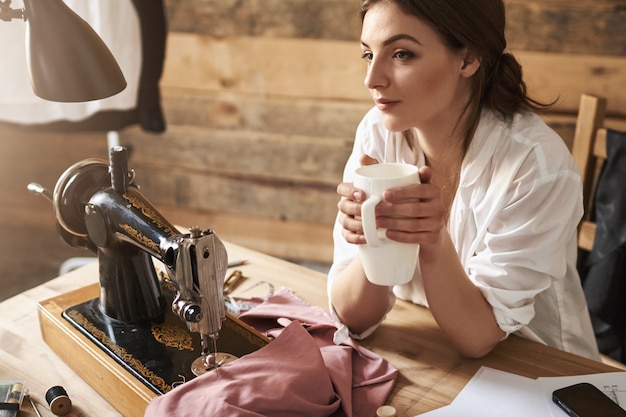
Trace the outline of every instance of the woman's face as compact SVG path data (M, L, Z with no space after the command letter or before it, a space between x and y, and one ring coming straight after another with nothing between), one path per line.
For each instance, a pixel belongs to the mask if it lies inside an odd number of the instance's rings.
M451 50L444 45L438 35L430 27L414 16L404 14L393 2L381 1L368 10L363 21L361 39L363 58L368 62L365 83L382 114L383 122L386 128L392 131L401 131L414 127L425 129L436 127L453 127L466 102L469 89L468 79L476 70L471 68L479 65L471 59L469 64L464 51L459 52Z

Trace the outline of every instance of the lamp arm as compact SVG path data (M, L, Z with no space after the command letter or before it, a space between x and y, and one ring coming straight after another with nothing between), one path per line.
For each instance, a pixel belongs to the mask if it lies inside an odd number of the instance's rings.
M10 6L12 0L6 0L4 1L0 0L0 20L6 21L10 21L17 18L26 21L26 14L24 8L20 9L12 9Z

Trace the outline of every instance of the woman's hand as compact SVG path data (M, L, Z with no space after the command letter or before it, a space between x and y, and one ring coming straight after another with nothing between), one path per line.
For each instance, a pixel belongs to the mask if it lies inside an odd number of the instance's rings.
M396 241L408 243L418 243L422 245L434 244L438 239L440 232L445 226L445 209L440 188L431 183L432 171L427 165L419 169L421 183L387 190L383 196L383 201L376 207L377 227L387 229L387 237Z
M362 244L366 243L360 218L361 212L361 205L365 198L365 192L354 187L352 183L340 183L337 188L337 194L342 197L338 205L339 213L338 222L342 225L343 229L342 235L347 242L355 244ZM363 155L360 159L360 166L377 164L379 161L367 155Z
M376 208L376 219L377 227L387 229L387 237L400 242L426 244L431 244L437 241L440 232L445 225L445 208L442 201L441 190L431 183L432 172L429 167L423 167L419 170L421 183L387 190L383 196L383 200ZM361 205L365 198L365 193L354 187L352 183L340 183L337 188L337 193L342 197L338 205L339 211L339 222L343 228L342 234L346 241L355 244L362 244L366 243L360 218L361 212ZM365 156L361 158L361 165L367 165L379 162L372 158Z

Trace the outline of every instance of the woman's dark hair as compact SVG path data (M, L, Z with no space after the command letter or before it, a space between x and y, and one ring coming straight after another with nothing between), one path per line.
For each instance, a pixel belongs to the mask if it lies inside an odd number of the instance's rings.
M361 20L371 6L384 1L394 4L405 13L416 17L431 27L440 37L443 43L453 50L467 49L480 59L481 65L472 78L471 94L464 111L469 112L469 121L463 148L466 150L478 124L482 107L487 107L499 113L505 117L521 110L541 111L550 106L530 98L527 94L527 88L522 76L522 68L514 56L505 50L507 46L505 35L505 8L502 0L475 0L471 1L447 0L363 0L361 4Z

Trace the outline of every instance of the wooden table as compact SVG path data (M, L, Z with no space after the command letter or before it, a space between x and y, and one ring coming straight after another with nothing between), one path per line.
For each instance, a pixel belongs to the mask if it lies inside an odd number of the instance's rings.
M382 326L362 344L390 361L399 371L399 376L388 402L397 408L399 417L411 417L450 403L479 368L483 365L529 377L572 375L616 371L613 367L560 351L516 337L510 337L485 358L478 360L465 359L459 356L437 326L428 309L400 301L390 313ZM42 340L37 314L38 303L97 282L98 266L94 263L64 275L0 303L0 378L17 377L26 379L32 397L39 405L39 410L44 417L53 417L44 398L46 390L55 385L63 385L73 402L73 409L69 416L103 417L120 416L119 412L63 362ZM248 260L247 264L235 268L242 271L249 283L262 280L270 282L277 288L285 285L311 304L327 307L325 274L225 242L230 260ZM36 417L32 409L26 401L19 416Z

